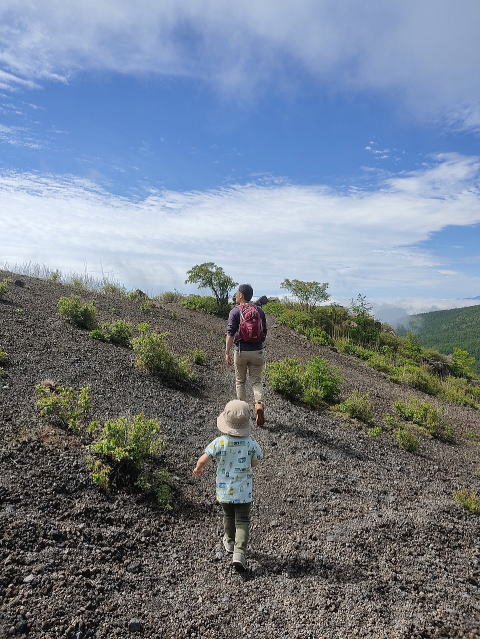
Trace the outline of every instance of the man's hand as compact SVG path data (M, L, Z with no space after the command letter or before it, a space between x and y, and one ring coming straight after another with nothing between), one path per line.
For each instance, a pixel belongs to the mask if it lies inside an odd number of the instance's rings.
M233 359L232 352L230 351L226 351L225 354L225 361L228 366L231 366L233 363Z
M192 473L194 476L198 478L201 474L203 469L204 468L196 466L193 470Z

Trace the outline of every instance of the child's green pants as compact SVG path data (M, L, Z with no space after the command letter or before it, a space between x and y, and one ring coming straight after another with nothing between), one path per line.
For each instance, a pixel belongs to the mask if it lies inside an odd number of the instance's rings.
M246 550L249 537L250 515L251 503L234 503L222 502L224 528L227 539L230 543L234 542L234 550L245 552Z

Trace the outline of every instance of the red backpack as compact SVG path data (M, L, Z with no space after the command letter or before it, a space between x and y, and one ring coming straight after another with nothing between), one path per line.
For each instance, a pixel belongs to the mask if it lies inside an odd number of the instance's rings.
M240 306L240 315L239 336L240 340L249 343L261 343L263 340L263 335L264 331L263 322L257 307L253 304L244 304Z

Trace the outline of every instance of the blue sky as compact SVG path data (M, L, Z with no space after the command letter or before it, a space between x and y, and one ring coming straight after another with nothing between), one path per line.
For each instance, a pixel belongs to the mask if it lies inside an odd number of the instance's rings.
M34 261L67 271L105 272L133 287L140 286L154 292L183 286L185 271L196 262L215 260L238 280L251 280L259 292L276 293L284 277L329 281L333 296L345 300L361 292L378 303L412 311L463 304L462 299L480 295L480 153L479 6L477 0L426 2L374 0L366 6L352 0L340 4L330 0L265 0L257 6L245 1L164 2L86 2L61 7L53 0L33 1L20 10L17 1L5 0L0 8L0 245L4 260L11 264Z

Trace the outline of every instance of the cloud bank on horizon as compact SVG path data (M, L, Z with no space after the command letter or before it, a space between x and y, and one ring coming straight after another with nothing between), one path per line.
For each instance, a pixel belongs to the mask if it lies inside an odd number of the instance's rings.
M73 75L83 72L108 71L123 74L152 74L198 78L214 85L227 94L251 96L259 92L289 91L295 83L293 69L335 91L371 91L389 94L421 118L439 118L451 127L479 132L480 128L480 79L478 75L480 6L477 0L464 0L460 3L447 0L404 0L397 2L378 0L362 3L352 0L263 0L259 4L243 0L232 3L225 0L165 0L161 2L142 0L132 3L115 0L84 0L80 3L59 3L55 0L35 0L19 5L17 0L3 0L0 7L0 89L15 90L40 86L46 82L68 82Z
M200 192L153 192L143 199L135 200L109 193L93 183L70 177L44 176L11 172L0 176L0 210L10 212L2 221L3 240L9 248L4 257L8 263L33 261L81 273L86 265L89 272L100 275L100 268L132 287L141 286L153 291L184 287L185 272L194 264L209 260L220 264L235 278L254 282L263 292L276 293L284 277L327 281L335 297L349 296L352 291L360 291L373 298L392 298L392 290L398 298L450 298L473 297L480 289L480 277L445 268L440 259L418 244L451 223L461 226L480 224L480 158L443 154L421 170L384 179L376 190L340 192L326 186L305 186L283 183L267 186L253 183Z

